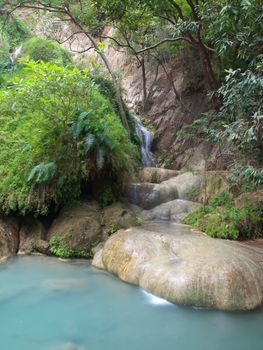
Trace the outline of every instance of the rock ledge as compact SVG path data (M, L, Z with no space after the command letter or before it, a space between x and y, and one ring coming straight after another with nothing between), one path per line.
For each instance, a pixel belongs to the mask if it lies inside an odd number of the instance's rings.
M175 224L151 224L145 229L136 227L126 230L121 230L109 238L104 247L94 256L93 265L106 270L116 275L125 282L141 286L147 291L172 302L185 305L235 311L240 310L250 310L260 306L263 300L263 250L235 242L209 238L203 234L191 231L188 227Z

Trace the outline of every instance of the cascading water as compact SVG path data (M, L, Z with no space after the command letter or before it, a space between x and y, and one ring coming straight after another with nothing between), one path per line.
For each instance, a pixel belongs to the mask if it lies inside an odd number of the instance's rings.
M15 63L20 56L21 55L22 47L23 46L20 46L18 47L13 51L10 53L10 60L12 64L16 64Z
M151 132L144 126L139 118L135 116L134 118L136 127L136 132L141 141L141 147L142 165L145 167L155 167L155 164L151 150L154 137L153 133Z

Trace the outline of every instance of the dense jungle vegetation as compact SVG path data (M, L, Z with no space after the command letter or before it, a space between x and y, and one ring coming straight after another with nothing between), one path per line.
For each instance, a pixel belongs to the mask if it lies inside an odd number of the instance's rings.
M138 159L133 122L122 99L119 78L112 69L105 51L104 39L111 40L112 44L137 60L142 73L144 106L147 100L146 61L155 64L170 60L188 47L195 51L200 59L210 101L211 109L185 128L185 137L198 137L206 142L229 145L236 153L235 161L230 165L233 185L240 191L256 191L263 186L263 117L262 113L263 99L263 4L258 0L103 0L90 0L76 1L64 0L32 1L0 0L1 45L0 50L1 87L0 126L1 149L0 154L0 208L2 212L17 211L25 212L29 211L46 212L52 203L62 203L73 196L79 196L82 182L91 180L100 173L111 171L119 181L125 173L134 173ZM75 66L69 53L55 42L35 37L25 23L17 17L16 10L31 9L49 13L63 20L73 22L77 32L84 33L101 59L103 66L84 69ZM20 46L22 61L16 63L10 62L10 53ZM108 26L116 29L105 35L103 29ZM188 220L192 225L201 218L198 212L198 218ZM238 238L235 227L232 238ZM205 209L204 215L212 209ZM236 214L235 220L240 221Z

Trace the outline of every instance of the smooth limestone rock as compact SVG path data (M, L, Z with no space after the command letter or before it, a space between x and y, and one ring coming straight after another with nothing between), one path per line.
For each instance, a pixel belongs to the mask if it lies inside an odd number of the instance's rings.
M107 270L126 282L140 286L151 293L175 303L198 307L206 307L224 310L249 310L261 306L263 299L263 250L235 242L209 238L203 234L191 231L187 227L175 224L165 225L154 224L147 230L140 228L133 228L126 230L122 230L110 237L102 249L94 256L93 265Z
M62 209L58 217L54 221L48 233L47 237L49 241L55 237L59 239L61 245L73 250L74 252L82 254L91 252L93 244L101 240L101 214L97 202L77 202L77 201Z
M145 221L152 220L162 220L171 221L179 223L182 222L186 215L190 212L194 210L195 210L201 206L201 204L194 202L185 200L177 199L176 200L170 201L166 203L164 203L150 210L144 210L141 215L143 220Z
M5 217L7 218L0 218L0 261L10 256L13 256L17 254L19 243L19 232L18 234L19 228L18 222L15 218L9 217Z

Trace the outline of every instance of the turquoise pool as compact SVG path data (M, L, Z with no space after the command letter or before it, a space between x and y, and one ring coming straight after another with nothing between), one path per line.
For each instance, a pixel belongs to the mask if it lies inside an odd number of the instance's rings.
M1 350L263 350L263 309L245 313L227 313L209 310L189 308L173 305L144 292L139 288L123 283L113 276L105 272L95 269L86 262L65 263L53 258L41 257L17 257L0 266L0 314Z

